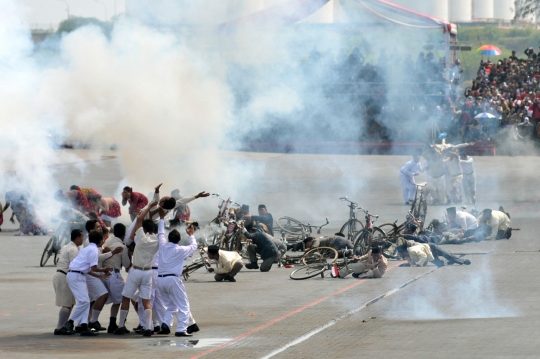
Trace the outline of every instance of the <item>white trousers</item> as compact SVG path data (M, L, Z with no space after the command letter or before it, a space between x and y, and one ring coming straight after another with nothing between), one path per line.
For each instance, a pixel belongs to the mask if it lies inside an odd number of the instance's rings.
M176 332L186 332L189 323L190 311L189 303L183 282L176 276L172 276L168 277L158 277L158 289L161 293L165 307L167 308L165 319L165 323L173 323L173 314L177 312L177 321Z
M110 277L102 281L103 282L109 293L108 299L106 304L121 304L122 300L122 292L124 288L125 284L124 280L121 274L113 271Z
M100 297L108 293L108 291L105 285L102 280L92 276L88 274L86 274L86 282L88 289L89 296L91 301L95 301Z
M74 309L71 314L71 319L80 326L82 324L88 324L88 319L90 307L90 299L86 280L86 276L82 274L72 272L68 272L67 277L67 281L70 289L76 299L76 305Z
M471 174L464 174L462 183L463 185L463 190L464 194L471 203L475 203L476 201L476 173L474 172Z
M405 202L410 202L414 201L415 194L416 190L416 183L414 179L414 177L411 177L407 176L401 172L400 171L399 176L403 194L403 198Z
M448 201L458 202L461 198L461 184L463 177L463 175L455 175L457 176L449 175L445 175L446 189L446 193ZM455 190L455 197L453 197L452 190Z
M444 176L438 177L440 178L435 178L428 176L427 175L428 181L428 187L427 185L428 192L431 196L433 201L439 201L437 202L442 203L446 202L445 199L445 185Z

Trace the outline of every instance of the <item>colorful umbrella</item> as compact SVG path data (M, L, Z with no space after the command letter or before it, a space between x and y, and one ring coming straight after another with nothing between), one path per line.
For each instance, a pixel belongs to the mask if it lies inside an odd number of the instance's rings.
M502 54L502 51L497 47L496 46L487 44L480 47L476 50L477 53L482 55L489 56L498 56Z

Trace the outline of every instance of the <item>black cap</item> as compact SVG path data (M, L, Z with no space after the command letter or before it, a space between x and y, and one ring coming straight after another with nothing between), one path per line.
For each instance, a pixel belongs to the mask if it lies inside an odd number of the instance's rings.
M338 232L334 234L336 235L334 236L345 237L345 236L343 233L339 232Z
M376 253L374 254L380 253L382 252L380 247L373 247L372 250L372 254Z
M450 215L456 215L456 207L450 207L446 209L447 214Z
M208 248L208 253L213 254L218 254L219 252L219 246L215 245L209 245Z
M490 209L485 209L482 211L482 215L486 217L488 217L492 215L492 210Z
M260 204L258 207L258 209L262 209L262 208L266 209L266 206L264 204Z
M248 205L244 205L244 203L241 207L241 210L244 212L249 212L249 207Z

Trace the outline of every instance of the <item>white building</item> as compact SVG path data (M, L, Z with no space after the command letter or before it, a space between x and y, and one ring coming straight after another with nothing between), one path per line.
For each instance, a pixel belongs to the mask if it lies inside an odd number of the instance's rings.
M162 25L193 24L217 24L227 22L278 5L285 3L290 0L151 0L126 0L126 13L148 23L158 23ZM513 19L515 15L515 9L514 0L390 0L394 3L415 11L451 22L466 22L500 20L508 21ZM316 23L327 23L340 22L343 14L343 7L348 5L357 6L362 2L358 0L329 0L327 4L306 19L301 22Z

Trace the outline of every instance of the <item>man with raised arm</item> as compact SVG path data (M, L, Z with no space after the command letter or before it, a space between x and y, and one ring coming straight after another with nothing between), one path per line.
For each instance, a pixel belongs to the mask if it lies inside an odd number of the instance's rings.
M149 323L152 323L152 310L150 301L151 297L152 277L152 266L155 255L159 248L159 244L156 233L156 227L153 221L144 218L156 203L152 202L138 214L137 220L130 235L130 240L135 242L135 248L132 259L132 266L129 272L125 286L122 292L122 301L118 327L113 334L122 335L130 332L125 328L125 322L129 309L130 300L138 290L144 309L144 314L146 321L146 326L142 334L147 337L151 336L152 332Z
M183 271L184 264L184 260L194 252L197 248L197 243L193 234L195 230L192 224L185 230L189 236L190 242L189 246L180 246L180 233L175 229L170 232L168 238L168 243L165 243L165 234L164 221L165 211L160 208L160 219L158 223L158 234L160 245L159 252L158 289L162 296L164 304L167 309L165 319L161 326L163 330L158 334L168 334L173 322L173 313L177 312L177 324L175 332L175 336L180 337L187 337L192 336L187 330L190 318L190 310L188 298L185 289L184 285L180 277Z

